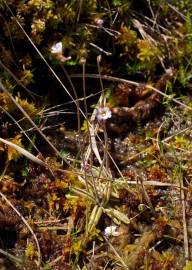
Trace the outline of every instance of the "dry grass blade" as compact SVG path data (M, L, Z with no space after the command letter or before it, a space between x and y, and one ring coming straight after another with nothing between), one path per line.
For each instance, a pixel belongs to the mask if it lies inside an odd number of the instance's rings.
M23 263L22 259L18 258L19 257L14 256L11 254L1 249L0 248L0 253L6 257L10 260L17 264L21 265Z
M185 257L186 265L188 264L189 260L190 253L189 250L189 246L188 237L187 226L186 217L185 196L183 186L183 178L182 176L180 180L181 190L181 195L182 209L183 225L184 244Z
M95 198L92 196L93 195L83 189L78 188L74 187L71 187L71 191L78 195L82 196L94 202L95 202Z
M155 181L151 180L147 180L149 181L143 181L143 185L149 186L153 186L166 187L174 187L179 189L182 188L178 185L170 183L164 182ZM138 183L138 181L127 181L128 184L133 185L137 185ZM183 187L183 191L184 190L187 188Z
M42 166L46 166L47 168L47 164L38 158L36 157L32 154L23 148L7 140L0 138L0 141L5 144L8 145L8 146L13 148L21 154L23 155L32 161Z
M144 40L148 40L148 41L156 46L157 46L157 41L153 39L150 35L148 35L144 29L143 25L137 20L135 19L132 20L134 26L136 27L134 28L137 28Z

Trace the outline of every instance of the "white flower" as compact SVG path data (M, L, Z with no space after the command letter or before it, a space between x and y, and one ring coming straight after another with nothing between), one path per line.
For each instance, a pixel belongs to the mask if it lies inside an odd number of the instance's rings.
M112 114L110 109L107 107L101 107L97 109L97 119L100 120L105 120L111 118Z
M117 226L116 225L112 225L107 227L104 229L104 234L106 237L115 236L119 236L119 232L117 230Z
M63 50L63 47L62 42L59 42L57 43L51 47L51 53L54 54L62 54Z
M94 23L95 21L95 23L98 27L102 27L104 22L103 20L99 18L95 18Z
M51 47L51 53L55 55L53 56L58 60L64 63L65 62L71 59L71 56L70 56L67 57L63 55L63 47L62 42L59 42L57 43Z

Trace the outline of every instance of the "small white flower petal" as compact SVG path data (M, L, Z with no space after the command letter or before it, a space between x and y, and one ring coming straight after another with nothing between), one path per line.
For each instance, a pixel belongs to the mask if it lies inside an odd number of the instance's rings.
M97 17L94 21L95 23L98 27L102 27L104 22L102 19L98 18Z
M53 54L57 54L62 53L63 49L63 47L62 42L59 42L57 43L51 47L51 53Z
M112 114L110 109L107 107L100 107L102 108L98 108L97 111L97 119L100 120L106 120L110 118L111 118Z
M106 227L104 231L104 235L107 237L114 236L118 236L119 234L119 232L117 230L117 226L116 225L113 225Z

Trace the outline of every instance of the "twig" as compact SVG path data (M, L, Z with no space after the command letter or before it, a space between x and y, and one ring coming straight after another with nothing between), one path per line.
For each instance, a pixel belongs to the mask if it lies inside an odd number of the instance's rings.
M103 49L95 44L90 42L89 44L101 52L107 55L108 56L112 55L112 53L110 52L108 52Z

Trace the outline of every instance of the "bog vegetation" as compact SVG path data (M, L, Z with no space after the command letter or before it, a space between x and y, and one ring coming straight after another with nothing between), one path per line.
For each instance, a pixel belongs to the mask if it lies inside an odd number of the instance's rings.
M30 0L24 1L0 0L0 181L0 269L48 270L77 269L87 270L91 269L170 270L192 270L192 140L192 2L188 0L140 0L136 1L120 0L67 0Z

